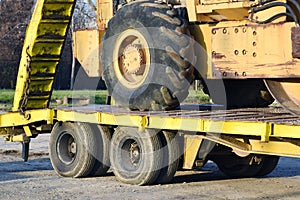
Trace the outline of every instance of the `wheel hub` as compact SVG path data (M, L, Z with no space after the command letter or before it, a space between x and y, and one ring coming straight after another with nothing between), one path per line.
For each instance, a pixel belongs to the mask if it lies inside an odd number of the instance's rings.
M57 150L60 161L68 165L69 164L73 162L76 156L77 152L77 146L76 142L74 138L71 134L67 133L65 133L58 139Z
M150 68L150 60L151 62L150 53L150 49L147 41L142 33L137 30L133 29L128 29L120 34L116 41L114 47L113 56L113 60L114 72L118 81L127 88L135 89L141 86L147 78Z
M73 156L76 154L76 145L75 141L73 141L69 144L68 148L70 149L68 150L70 155Z
M144 56L141 48L137 45L133 44L129 44L124 50L122 56L122 64L125 72L138 75L142 73L145 62Z
M130 157L131 163L135 166L139 163L140 159L140 149L137 143L135 142L131 144L130 149Z

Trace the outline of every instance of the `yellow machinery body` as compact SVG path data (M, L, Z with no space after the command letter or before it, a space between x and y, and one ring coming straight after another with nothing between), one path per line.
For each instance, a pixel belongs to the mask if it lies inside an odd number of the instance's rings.
M203 50L202 55L197 55L198 59L196 66L202 77L210 79L234 79L257 78L291 78L300 76L299 63L299 59L292 56L293 44L291 37L291 33L292 27L296 27L294 22L285 22L286 17L274 20L272 24L260 25L248 19L250 18L259 21L265 20L274 14L287 11L284 7L277 7L266 10L253 15L249 11L258 1L198 1L187 0L185 3L187 8L193 36ZM101 40L107 26L108 21L113 17L112 2L98 1L97 8L97 19L98 29L79 30L74 33L75 55L89 76L101 76L102 69L100 64ZM95 38L92 44L91 39L83 40L80 38ZM98 63L93 62L97 59ZM92 69L92 65L96 66Z

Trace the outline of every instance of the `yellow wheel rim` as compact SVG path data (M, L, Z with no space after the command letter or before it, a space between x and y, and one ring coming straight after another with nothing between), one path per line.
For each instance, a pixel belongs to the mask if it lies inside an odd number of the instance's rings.
M150 57L149 46L144 36L138 30L132 29L128 29L120 34L117 39L116 43L114 47L113 58L113 64L115 73L118 80L121 84L128 88L133 88L131 89L137 88L143 84L149 73L150 63Z
M297 115L300 115L300 80L298 79L266 79L265 81L266 85L276 101L282 105L285 108L293 113Z

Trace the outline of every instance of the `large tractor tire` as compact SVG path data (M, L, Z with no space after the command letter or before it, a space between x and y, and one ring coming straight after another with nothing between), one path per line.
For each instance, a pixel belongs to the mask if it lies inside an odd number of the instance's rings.
M184 8L176 9L164 4L142 1L144 2L135 2L124 6L116 12L115 16L109 21L107 30L103 38L101 59L103 68L103 76L109 93L114 99L117 105L128 107L133 110L166 110L174 108L187 97L190 84L194 79L194 69L193 64L196 60L194 55L193 42L189 35L187 16Z
M219 104L224 105L227 109L242 108L251 108L266 107L271 104L272 104L274 100L272 96L269 92L264 83L262 79L249 79L245 80L206 80L203 85L204 86L203 91L210 96L215 104Z
M299 79L291 78L288 78L284 79L266 79L265 81L266 85L273 96L280 105L294 114L298 116L300 115L300 81Z

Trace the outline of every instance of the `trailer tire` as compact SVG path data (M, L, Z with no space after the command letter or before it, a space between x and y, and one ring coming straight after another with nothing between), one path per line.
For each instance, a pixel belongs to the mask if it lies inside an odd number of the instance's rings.
M279 158L281 158L277 156L265 155L263 158L261 166L261 168L257 174L255 175L259 177L265 176L271 173L276 167L279 161Z
M118 127L112 137L111 145L110 158L111 165L113 172L118 180L125 183L136 185L145 185L152 184L157 178L159 174L162 163L163 158L163 154L161 150L161 143L156 131L149 129L142 133L136 128L124 127Z
M252 157L256 155L250 154L249 156L245 157L241 157L235 154L236 153L232 153L229 155L223 156L215 161L218 167L223 173L229 177L234 178L240 178L255 177L259 172L261 168L261 165L257 164L253 164L251 165L247 163L252 159Z
M96 142L97 146L97 152L93 157L95 158L95 162L90 173L89 172L89 176L93 177L94 176L101 176L105 175L110 167L109 153L110 149L110 145L112 134L113 131L109 128L105 126L97 125L93 124L89 124L94 133L94 138Z
M101 60L103 68L103 77L107 86L109 94L113 97L117 105L128 107L133 110L168 110L176 107L187 97L190 84L194 79L194 69L193 64L195 60L194 49L194 44L188 29L188 20L185 8L173 8L164 4L143 1L130 3L124 6L116 12L115 16L109 21L107 30L103 38L102 47Z
M179 164L179 160L181 155L179 145L178 139L176 133L172 132L161 131L159 134L160 139L161 139L163 155L163 159L162 168L159 175L157 180L156 181L157 184L165 184L170 182L173 178L178 168Z
M95 158L92 156L97 154L96 143L94 137L93 132L90 127L86 123L57 122L54 126L51 133L49 146L50 150L50 159L53 167L57 174L61 176L68 177L83 177L88 176L93 168L95 163Z

